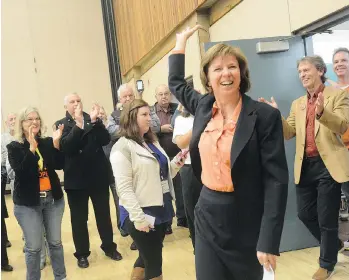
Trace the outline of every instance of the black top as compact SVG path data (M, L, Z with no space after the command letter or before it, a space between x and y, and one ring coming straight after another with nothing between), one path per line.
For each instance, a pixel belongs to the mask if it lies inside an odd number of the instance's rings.
M238 230L237 234L238 242L243 247L255 248L259 251L272 254L279 255L279 247L283 226L287 200L288 188L288 170L285 151L281 116L280 111L266 104L258 102L243 93L242 98L242 108L238 121L231 149L231 173L237 205L236 221L231 221L236 225ZM184 74L185 58L184 54L174 54L169 57L169 86L171 91L185 108L195 117L191 142L189 147L192 165L195 176L201 181L201 162L198 145L201 135L212 116L212 107L216 97L210 94L202 95L187 85Z
M36 206L40 205L40 200L39 169L38 165L39 157L37 153L33 154L29 149L30 145L25 139L25 143L21 143L14 141L7 145L9 162L15 173L14 190L13 200L15 205ZM58 150L53 147L53 140L50 136L46 138L38 138L38 148L43 158L46 169L50 180L52 193L55 200L59 200L63 197L63 193L58 176L55 170L59 170L63 169L64 163L64 155Z
M84 129L80 129L76 124L74 120L68 112L66 112L66 117L59 122L65 125L60 143L60 147L65 156L64 177L64 188L67 190L74 190L90 188L102 188L109 187L109 185L113 180L111 166L105 155L102 147L110 142L110 136L102 121L98 119L95 123L91 123L90 115L83 113L84 123Z

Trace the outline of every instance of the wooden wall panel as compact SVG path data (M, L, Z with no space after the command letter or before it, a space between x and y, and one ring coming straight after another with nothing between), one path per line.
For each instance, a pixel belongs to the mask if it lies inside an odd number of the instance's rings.
M114 8L116 28L117 32L120 61L122 74L125 75L133 66L162 40L166 38L172 31L201 5L205 0L120 0L113 0Z

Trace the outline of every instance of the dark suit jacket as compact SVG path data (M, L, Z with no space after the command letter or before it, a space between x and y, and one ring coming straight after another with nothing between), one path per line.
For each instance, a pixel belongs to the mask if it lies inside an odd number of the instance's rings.
M13 200L16 205L37 206L40 204L40 198L39 193L40 189L39 180L39 172L38 165L39 157L37 153L33 154L29 149L29 142L20 143L16 141L14 141L7 145L9 162L15 173L14 190ZM38 147L44 161L44 165L46 166L51 185L51 189L54 200L58 200L64 197L58 176L55 170L59 170L63 169L64 163L64 155L58 150L54 148L51 136L46 138L41 138L37 139L38 143Z
M242 109L238 121L231 150L231 174L234 186L237 203L235 219L232 223L234 227L238 229L237 238L242 247L255 247L258 251L279 255L279 247L283 227L288 191L288 171L285 152L281 116L279 111L266 104L258 103L243 93L242 98ZM214 96L209 94L202 95L186 84L184 77L184 64L185 58L183 54L174 54L169 57L169 86L171 91L189 112L195 116L192 137L190 145L190 152L193 170L197 178L201 180L201 163L198 145L201 135L212 116L212 107L215 100Z
M111 169L102 147L110 142L110 135L101 121L97 119L96 123L92 124L89 114L83 113L84 121L84 129L80 129L76 124L74 120L68 112L66 112L66 118L62 119L61 123L65 125L60 143L60 148L65 155L64 178L64 186L66 190L108 187L111 179Z

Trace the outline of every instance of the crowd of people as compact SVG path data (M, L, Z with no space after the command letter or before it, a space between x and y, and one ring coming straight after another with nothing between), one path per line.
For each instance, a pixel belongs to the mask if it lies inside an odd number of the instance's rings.
M201 26L195 26L177 34L176 45L169 58L169 72L168 85L159 85L155 91L156 102L152 107L142 99L137 99L131 86L124 84L118 88L118 104L109 118L101 104L93 104L89 114L84 111L81 97L75 92L64 97L65 117L55 122L51 138L36 107L27 107L17 114L9 114L6 123L9 131L2 135L2 210L6 210L4 191L8 177L12 179L14 214L23 233L27 280L39 280L46 256L46 245L56 280L67 279L61 235L62 219L65 207L65 199L56 170L64 170L64 186L70 211L72 234L78 267L85 268L89 267L90 244L87 224L90 198L93 206L102 249L111 260L121 261L122 257L114 241L109 202L111 189L116 210L117 226L122 236L130 236L133 241L130 249L140 251L131 272L131 280L163 279L162 264L163 242L166 234L172 234L172 220L176 216L177 226L189 228L195 257L196 274L197 280L232 279L262 280L263 268L275 271L286 210L289 175L286 159L284 140L296 137L294 179L296 186L298 217L320 244L319 269L312 275L315 280L327 280L334 271L339 251L349 247L349 242L342 242L338 236L338 221L342 191L349 201L349 50L342 47L333 53L333 67L339 81L326 81L326 65L320 56L308 56L300 59L297 64L298 74L306 94L293 102L288 117L282 117L275 100L254 100L247 95L251 85L248 61L240 49L220 43L210 48L202 57L200 77L207 94L202 94L186 83L184 67L186 41ZM12 271L6 248L11 246L6 229L6 211L2 211L2 271ZM171 102L171 93L179 100L180 105Z

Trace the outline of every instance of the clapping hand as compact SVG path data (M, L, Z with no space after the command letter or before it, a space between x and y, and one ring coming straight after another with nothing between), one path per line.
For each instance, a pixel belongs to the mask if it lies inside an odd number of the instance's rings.
M35 153L35 151L37 148L38 144L33 133L33 126L32 124L29 128L29 134L28 141L30 145L30 148L29 148L32 153Z
M270 102L265 99L261 97L262 98L258 98L258 101L261 102L265 103L277 109L278 109L278 106L276 102L272 96L271 98L271 102Z
M59 126L58 124L58 128L54 130L53 135L53 143L55 148L59 150L59 143L62 136L62 133L64 128L64 124L60 124Z
M81 128L83 124L83 117L82 108L80 104L78 104L75 109L74 112L74 119L78 127L79 126Z
M324 96L322 92L321 91L318 95L316 102L316 114L317 116L321 116L323 112L324 108Z
M95 102L92 106L91 113L90 111L91 122L94 123L95 123L100 111L100 106L96 103Z

